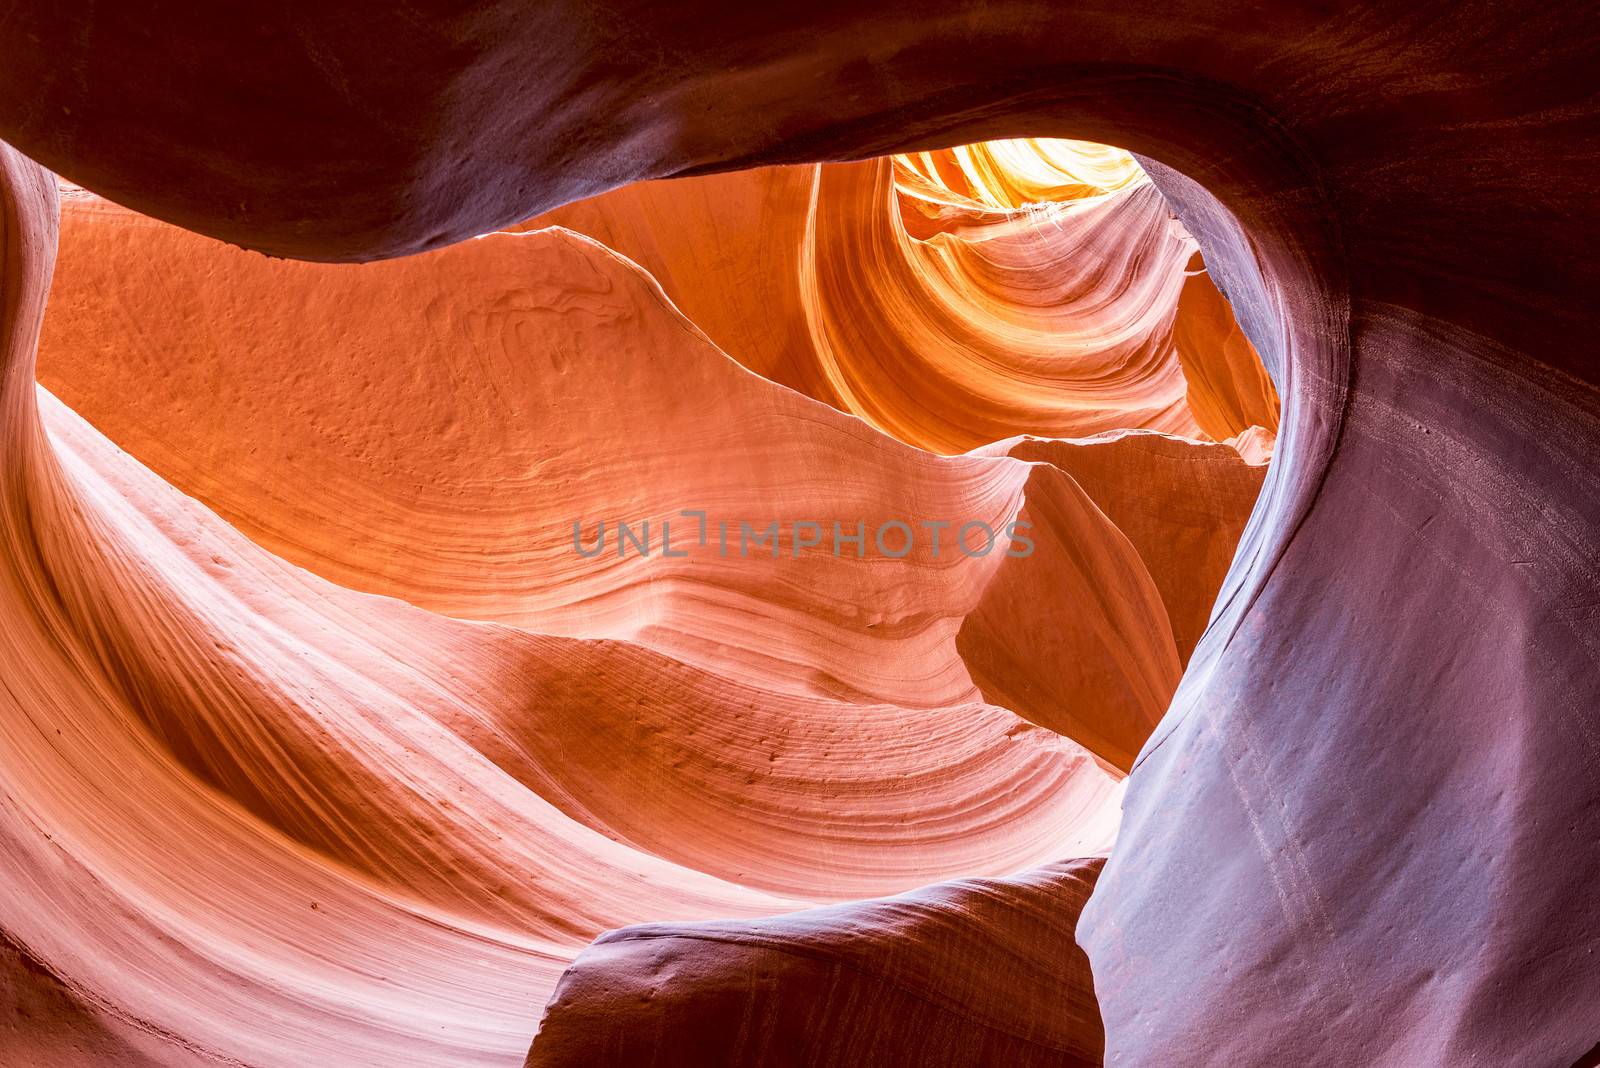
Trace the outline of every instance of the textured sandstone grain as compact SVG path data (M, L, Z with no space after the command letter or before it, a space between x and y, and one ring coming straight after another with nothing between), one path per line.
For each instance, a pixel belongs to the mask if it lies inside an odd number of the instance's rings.
M1594 894L1600 578L1600 410L1592 296L1600 287L1593 191L1600 123L1592 82L1600 33L1594 12L1564 4L1222 4L973 2L799 6L436 3L260 6L25 5L10 12L0 73L0 135L72 179L172 222L282 255L352 261L399 255L462 240L638 178L883 155L998 137L1077 136L1131 147L1180 216L1284 398L1272 471L1176 696L1131 777L1118 844L1080 920L1112 1064L1565 1065L1591 1058L1600 1024L1600 897ZM126 515L138 493L80 491L95 464L50 460L33 406L27 348L44 289L43 216L8 191L4 392L7 656L6 832L8 899L58 903L13 934L38 959L126 996L135 1013L179 1012L205 1043L260 1043L266 1024L313 1045L332 1029L365 1036L349 1063L380 1061L401 1044L422 1063L504 1059L511 1027L582 934L552 953L542 981L510 982L524 955L488 937L466 950L447 925L419 924L376 948L304 932L306 987L272 986L228 1024L127 981L116 962L137 956L141 979L190 964L194 1001L233 1006L220 974L265 964L271 953L217 936L242 924L194 922L226 897L189 852L118 860L95 879L75 878L56 858L142 848L194 817L235 872L246 849L262 851L246 890L284 895L247 915L283 915L311 883L303 869L282 880L267 857L304 854L189 780L116 709L133 674L103 656L126 646L67 625L118 586L49 580L40 560L99 560L85 546L119 544L119 580L158 539ZM162 884L149 952L116 950L147 930L125 916L91 933L97 893L138 873L179 873ZM149 803L116 791L161 785L160 820L101 842L75 805L107 793L113 813L150 814ZM1217 403L1194 413L1215 438L1254 410L1260 382L1204 376ZM349 966L345 1001L307 1017L279 1014L327 968ZM674 870L712 908L770 904ZM950 965L950 980L1037 990L1034 980ZM343 870L316 886L321 902L363 900Z

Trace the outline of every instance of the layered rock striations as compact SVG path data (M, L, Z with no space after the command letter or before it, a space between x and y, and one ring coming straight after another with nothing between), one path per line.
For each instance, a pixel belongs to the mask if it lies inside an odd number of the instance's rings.
M1096 493L1022 439L959 456L927 453L743 368L714 346L637 264L560 226L491 235L419 258L357 268L263 260L67 189L15 153L6 157L16 301L8 356L8 594L7 831L17 868L3 925L20 977L3 1048L21 1064L108 1048L156 1063L518 1063L558 974L597 933L631 924L739 917L723 941L873 956L905 907L898 971L869 980L857 996L921 1006L900 1038L888 1033L839 1053L890 1057L906 1035L945 1044L949 1034L914 1022L950 1003L993 1018L972 1049L1027 1058L1098 1050L1098 1015L1062 898L1082 902L1115 834L1120 779L1177 683L1181 654L1157 537L1111 518L1141 466L1102 473ZM1017 906L1038 917L1006 952L1076 1002L1073 1016L1017 1038L994 991L941 989L947 968L998 933L990 921ZM899 898L757 923L797 909L974 877ZM1234 539L1251 497L1241 492L1213 517L1215 538ZM1260 477L1231 447L1143 432L1177 450L1220 450ZM1201 601L1222 579L1216 552L1191 577ZM816 976L803 968L774 989L797 1005ZM1088 439L1037 443L1093 454L1119 445ZM27 1003L74 1005L37 1020ZM114 938L92 918L118 915Z
M1076 142L1021 140L849 164L775 168L630 186L544 215L524 226L563 225L594 237L645 266L679 307L723 349L756 372L858 416L892 436L935 452L957 453L1023 432L1072 438L1131 427L1224 441L1259 424L1270 436L1277 422L1277 395L1196 257L1194 244L1130 155Z
M370 260L440 248L635 180L876 157L1002 137L1072 136L1128 146L1178 216L1284 398L1270 472L1211 615L1161 723L1134 762L1116 845L1079 917L1077 888L1032 885L1087 952L1111 1064L1573 1065L1591 1059L1600 1020L1593 816L1600 493L1592 468L1600 426L1593 330L1596 18L1569 5L1308 6L1007 3L790 7L452 4L184 8L32 5L10 13L0 74L0 136L90 189L203 233L305 260ZM462 942L450 923L409 926L374 967L362 922L289 939L316 952L276 968L259 916L313 923L328 900L349 908L394 863L431 906L499 877L513 853L475 848L483 821L388 851L345 842L332 785L285 792L271 811L227 762L180 761L182 730L158 734L159 687L126 663L138 648L100 621L129 618L195 650L172 677L230 680L243 652L172 615L199 595L161 585L199 533L162 541L130 516L160 497L220 537L233 537L47 401L60 451L47 450L25 364L43 290L46 217L29 206L7 209L5 845L8 975L29 977L24 1005L67 1005L48 1027L12 1026L40 1051L122 1042L176 1064L220 1049L249 1062L394 1061L394 1049L446 1064L508 1055L512 1006L544 992L503 910ZM601 925L660 908L665 885L690 915L752 925L688 959L676 925L599 942L555 1004L593 1021L594 1057L688 1050L753 1018L788 1036L805 1005L826 1012L814 1060L843 1054L913 995L841 986L844 931L882 929L884 952L936 946L892 937L880 902L770 931L768 916L807 904L646 858L663 881L600 880L628 898L549 954L548 978ZM1259 457L1261 379L1212 367L1177 330L1173 341L1198 429ZM1036 970L971 952L894 958L1016 1007L1008 1034L1020 1044L1040 1036ZM763 966L775 943L831 947L814 966ZM975 1057L1011 1057L976 1023L947 1032ZM1022 903L1004 895L987 950L1024 927ZM351 742L342 774L404 751ZM254 999L226 986L230 968L274 975ZM631 994L653 974L669 1007L654 1015ZM281 900L229 908L228 879ZM314 579L230 541L291 586ZM114 492L88 490L101 467L131 481ZM8 164L32 206L43 176ZM429 627L488 628L415 607ZM321 585L310 596L319 612L348 596ZM324 865L278 878L277 856ZM401 825L418 809L394 802L383 823ZM504 902L542 894L532 873ZM429 881L435 863L478 874ZM314 884L320 910L289 908ZM97 895L129 889L114 916ZM298 989L317 1007L285 1017ZM594 831L632 864L644 856Z

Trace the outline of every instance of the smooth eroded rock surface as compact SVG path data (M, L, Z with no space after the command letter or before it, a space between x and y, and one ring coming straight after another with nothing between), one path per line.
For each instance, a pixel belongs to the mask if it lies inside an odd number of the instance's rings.
M1284 398L1272 466L1207 630L1130 778L1119 839L1075 930L1092 964L1110 1064L1570 1065L1592 1054L1600 1024L1597 768L1600 373L1594 356L1597 15L1574 5L1223 3L865 3L811 6L441 3L393 5L29 5L10 12L0 70L0 134L71 180L189 228L287 256L351 261L395 256L466 239L635 179L911 152L1005 136L1070 136L1128 146L1178 213ZM183 780L149 728L163 691L123 661L135 644L105 632L101 601L148 613L156 635L203 635L219 693L256 649L216 649L213 628L174 624L174 596L136 562L162 546L139 518L165 489L84 489L125 457L52 461L36 418L28 352L47 274L39 176L6 158L29 192L7 210L5 477L7 867L10 934L59 972L116 992L137 1015L178 1014L209 1043L254 1053L267 1018L326 1060L322 1035L352 1027L372 1060L408 1036L408 1056L458 1064L513 1044L507 1020L544 990L522 944L420 923L372 963L370 946L308 935L317 968L351 968L343 1003L285 1020L283 986L224 1024L150 987L194 953L194 997L270 957L240 915L298 916L310 882L236 860L255 848L300 865L310 842L339 843L335 786L297 785L275 838L216 800L228 766ZM489 880L513 901L541 896L549 877L523 879L475 812L466 831L423 835L420 847L340 845L373 872L395 864L427 889L434 855L459 856L474 874L431 891ZM131 985L108 948L147 929L119 914L108 930L83 931L130 868L163 879L153 921L186 928L151 940ZM789 907L676 869L661 876L700 915ZM659 906L658 889L617 877L582 889L597 924ZM1252 409L1259 382L1205 375L1216 404L1193 410L1202 429ZM216 855L248 890L282 897L211 923L194 919L229 900L201 870ZM150 850L93 879L63 869L57 851ZM316 901L351 908L367 889L342 869L317 885ZM461 1026L449 1051L415 1039L443 1016ZM199 855L148 846L176 826ZM163 783L159 805L116 793ZM356 611L315 586L317 610ZM132 834L120 820L154 810L148 831ZM106 795L116 819L77 806ZM310 733L328 702L306 700ZM84 753L115 755L91 775ZM370 748L409 769L410 753Z

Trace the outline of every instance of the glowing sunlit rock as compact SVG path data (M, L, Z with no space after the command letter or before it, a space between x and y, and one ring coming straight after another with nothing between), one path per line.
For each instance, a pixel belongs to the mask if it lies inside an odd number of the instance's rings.
M443 287L423 256L371 277L394 296L365 313L354 283L302 282L277 334L249 344L217 315L216 363L195 337L78 387L105 412L144 406L165 422L99 432L34 389L30 357L48 275L48 180L7 153L0 451L0 892L8 1063L516 1064L557 972L602 925L646 921L582 952L531 1054L583 1065L703 1063L752 1038L767 1065L1093 1060L1082 947L1112 1064L1591 1065L1600 1003L1596 869L1600 380L1594 356L1595 25L1574 5L1046 4L412 3L401 5L12 5L4 22L0 135L75 182L193 230L284 256L365 261L436 250L638 180L678 177L695 197L656 187L632 201L664 235L658 252L552 234L525 239L584 275L493 263L512 243L477 241ZM684 810L714 812L766 753L729 738L746 712L852 726L866 707L904 718L866 772L961 741L998 762L930 835L931 869L1048 803L1004 810L1045 730L987 703L932 700L951 680L912 665L962 666L959 631L1005 570L895 563L859 602L900 621L928 579L951 642L872 634L795 607L839 598L831 580L721 584L710 618L781 628L712 642L670 603L691 584L632 565L536 567L518 518L576 500L676 498L719 456L736 467L721 489L735 506L780 485L922 503L987 502L996 518L1044 502L1041 486L1070 477L1126 542L1087 557L1141 562L1181 664L1207 596L1172 590L1172 575L1213 572L1221 533L1160 552L1141 501L1110 473L1132 471L1164 503L1189 459L1216 523L1270 453L1274 464L1165 715L1135 757L1115 846L1083 903L1090 868L1058 855L1031 872L778 919L813 898L757 889L616 840L658 830L634 811L593 813L552 775L592 784L598 760L535 759L510 728L564 685L638 730L645 786L705 724L706 788ZM1134 267L1096 321L1126 326L1118 345L1089 347L1127 420L1101 426L1042 387L1043 343L1078 315L1041 312L1015 278L1024 259L1057 283L1097 270L1026 229L1050 213L1073 218L1074 247ZM1055 136L1125 144L1150 180L1036 209L1037 175L992 149L896 183L884 155L1003 137ZM533 426L572 453L619 432L631 405L664 422L674 407L751 421L708 445L682 415L642 469L617 459L589 487L546 479ZM805 799L762 878L817 880L839 811L904 816L881 778L866 809L805 773L809 791L750 794ZM98 343L58 367L63 391L150 323L107 285ZM873 825L830 871L908 879L916 851ZM1074 789L1110 783L1079 748L1054 738L1034 759ZM412 357L414 338L503 339L525 329L535 341ZM588 598L603 638L535 633ZM714 348L818 402L762 398ZM675 846L742 861L707 818ZM1089 241L1093 218L1114 201L1143 222ZM722 172L770 165L801 176L747 189ZM1003 455L1031 432L1067 441L1042 460ZM657 682L698 679L662 725ZM724 197L736 222L714 229L690 208ZM687 369L634 369L666 351L699 353ZM1028 847L1075 851L1064 819ZM1192 250L1240 327L1218 319ZM153 290L163 257L123 260ZM1199 448L1140 442L1126 423ZM1248 336L1276 388L1241 359ZM562 404L518 408L535 386ZM295 319L326 343L294 347ZM588 320L566 338L543 319Z
M421 259L358 269L274 262L198 238L70 190L40 375L133 454L119 450L48 392L33 413L29 330L54 241L52 195L39 171L10 155L10 197L25 225L6 272L28 286L7 364L10 424L6 618L13 639L5 759L17 869L5 930L90 1005L248 1063L365 1063L403 1052L408 1064L494 1063L525 1044L535 1007L582 944L603 929L648 920L753 916L1103 852L1115 832L1116 783L1177 679L1178 657L1165 606L1137 550L1061 467L1002 455L930 456L746 372L711 345L634 265L568 230L495 235ZM1027 525L1029 554L962 552L951 529L939 553L922 532L912 553L796 551L796 521L880 524L897 517ZM1052 636L1018 667L1040 681L1104 662L1110 671L1018 716L984 701L997 657L1020 628ZM575 552L572 525L681 521L682 555ZM719 520L781 519L779 551L725 556L692 540L691 506ZM96 877L32 896L50 848ZM1037 615L1039 583L1082 590L1055 619ZM150 983L136 964L164 944L189 948ZM87 917L112 909L123 918L114 943L97 936ZM19 1048L48 1049L49 1032L22 1029ZM638 436L617 433L616 412L632 412ZM1092 1020L1067 1031L1092 1046Z

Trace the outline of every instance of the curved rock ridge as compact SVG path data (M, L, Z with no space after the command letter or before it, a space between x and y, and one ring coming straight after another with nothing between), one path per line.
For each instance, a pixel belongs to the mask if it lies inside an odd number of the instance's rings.
M995 443L977 452L1050 464L1067 473L1134 546L1163 599L1180 659L1186 663L1209 622L1216 596L1231 563L1253 505L1265 480L1269 449L1256 437L1221 443L1204 443L1146 431L1118 431L1092 438L1068 440L1022 437Z
M567 818L448 729L451 721L486 732L495 704L523 681L490 656L462 657L459 646L492 647L475 627L341 590L274 560L137 465L44 392L35 397L31 361L54 243L53 193L43 172L4 149L5 288L3 553L6 648L3 730L5 930L37 966L107 1029L167 1063L376 1063L399 1056L418 1064L502 1063L525 1040L525 1010L591 931L672 901L689 915L793 906L636 853ZM3 1033L8 1064L44 1059L26 1019L9 1019Z
M411 3L401 11L358 3L224 6L18 4L10 13L0 80L0 133L88 186L204 232L308 259L370 259L438 247L635 179L908 152L999 137L1054 135L1127 145L1182 219L1284 398L1273 464L1206 633L1129 781L1118 841L1076 929L1092 963L1113 1064L1568 1065L1592 1059L1600 1018L1594 814L1600 554L1600 370L1594 358L1594 294L1600 287L1593 191L1600 116L1593 86L1600 27L1595 10L1557 2L1373 4L966 3L799 6Z
M44 172L8 151L5 505L6 746L0 747L9 906L1 917L16 997L0 1046L17 1063L286 1064L494 1064L518 1061L555 977L596 932L649 920L755 917L962 876L992 876L1105 851L1115 834L1119 776L1152 728L1181 670L1166 603L1143 554L1063 466L1046 457L929 455L743 369L709 343L636 265L561 228L490 236L419 259L354 269L278 262L215 244L68 190L49 314L39 319L57 241L55 194ZM906 929L903 959L925 989L895 994L925 1008L945 961L967 957L942 934L1021 902L1046 926L1013 934L1037 975L1052 975L1072 937L1055 905L1081 869L1042 867L1018 878L918 893L945 903ZM688 539L682 555L579 552L598 519L676 521L687 504L731 520L779 520L778 551L728 557ZM878 525L901 516L920 529L903 557L867 534L864 554L797 544L800 522ZM1084 971L1053 977L1074 998L1074 1016L1019 1048L1091 1051L1099 1032ZM923 519L995 530L994 552L933 551ZM962 1012L996 1017L980 1049L1011 1050L1005 1007L979 1000ZM1029 618L1041 589L1081 591L1068 614ZM79 411L32 384L34 334L43 329L41 376ZM1018 697L1009 710L984 697L1002 673ZM887 905L843 906L871 930ZM650 433L638 441L614 433L619 411ZM1000 531L1026 530L1026 556ZM64 1005L35 1022L26 1004Z
M1087 858L1039 868L1012 878L943 883L890 898L823 908L749 923L653 924L605 934L584 951L563 976L527 1061L528 1068L599 1068L613 1064L912 1067L934 1064L996 1064L1083 1068L1101 1064L1103 1040L1088 961L1073 939L1076 921L1104 859Z
M1191 435L1199 432L1186 404L1186 383L1171 340L1172 319L1194 245L1173 222L1160 194L1147 182L1112 194L1005 212L982 223L916 241L905 230L894 186L892 160L820 168L811 223L813 239L801 261L801 283L812 341L823 373L846 407L895 436L934 451L959 452L1025 431L1048 436L1080 436L1123 427L1142 427Z
M1055 677L1023 714L1047 726L1076 722L1070 735L1126 768L1174 688L1180 661L1161 595L1123 535L1075 485L983 456L938 458L898 445L823 407L743 372L676 314L646 276L601 248L560 230L487 237L423 259L351 270L268 261L213 244L91 199L68 202L62 268L44 338L40 377L125 447L277 554L346 585L399 597L430 610L580 636L626 637L737 680L751 675L785 693L924 707L981 699L966 659L998 656L1020 625L1049 638L1054 654L1010 665L1017 679ZM1027 619L1036 592L1009 607L995 592L1024 570L1080 589L1052 618ZM1041 524L1033 558L1007 563L1005 534L1029 494L1039 497L1022 521ZM914 551L897 561L877 547L885 522L914 526ZM974 557L955 542L971 522L997 532L996 550ZM1219 557L1194 575L1194 601L1207 603L1222 579ZM655 552L617 551L620 521L636 536L650 523ZM418 381L438 374L454 385L421 403L407 402ZM757 533L779 524L778 554L742 538L744 521ZM796 524L810 524L819 543L795 556ZM148 285L130 267L160 262L160 280ZM1236 495L1233 537L1250 503ZM108 333L106 320L138 322L137 329ZM674 559L662 551L663 529L677 539ZM982 528L965 531L972 550L984 547ZM836 535L865 528L864 547ZM1168 598L1185 580L1167 572ZM617 434L619 412L636 432Z
M1020 433L1080 437L1121 428L1149 428L1188 436L1230 438L1256 424L1275 430L1278 400L1258 358L1201 268L1190 265L1196 247L1127 153L1101 145L1027 139L817 168L780 168L632 186L540 216L526 227L559 224L587 234L640 262L707 336L751 369L860 417L908 444L952 454ZM1191 405L1205 409L1210 430L1201 429Z
M445 618L393 600L349 592L271 556L143 468L45 392L34 396L31 358L55 239L53 193L43 172L6 152L5 559L5 755L6 933L108 1028L137 1031L163 1064L229 1058L249 1064L505 1063L525 1049L534 1011L565 962L598 930L648 918L770 914L812 901L925 882L942 869L1005 871L1066 852L1103 849L1115 824L1114 782L1079 748L993 707L866 708L736 685L628 642L579 640ZM591 243L554 233L500 243L546 243L589 263L590 274L563 260L572 299L623 285L637 272ZM15 1057L44 1057L20 1019L3 1031ZM775 896L745 886L793 884ZM699 870L656 858L679 853Z
M429 1044L405 1063L501 1063L563 967L594 932L644 920L772 913L964 875L996 875L1105 849L1116 829L1115 768L1128 768L1176 685L1181 661L1170 615L1183 582L1147 519L1133 541L1110 516L1155 468L1114 461L1088 494L1059 456L1120 445L1027 439L962 456L932 456L744 370L711 344L642 270L598 243L559 227L489 236L418 259L351 269L266 260L151 221L69 187L38 377L72 405L39 394L53 448L17 454L65 473L18 490L22 547L42 515L61 509L52 546L23 571L67 598L59 618L25 599L11 608L68 648L100 695L68 721L145 752L144 791L51 802L102 829L70 851L105 884L83 907L118 901L130 929L91 969L80 964L87 934L0 917L25 954L89 1003L87 1034L141 1034L156 1064L219 1056L255 1063L376 1063L426 1032ZM414 975L395 991L307 961L333 921L354 929L363 956ZM129 965L156 937L209 946L194 966L222 970L197 986L189 972L130 994ZM213 850L183 896L149 884L152 851L172 852L171 836L194 836ZM478 1008L411 1022L413 1005L503 969ZM762 545L718 551L721 523L779 524L774 553ZM1250 498L1241 493L1210 507L1221 539L1236 537ZM1018 900L1051 910L1057 880L1041 871L1021 878ZM240 936L226 917L244 908L258 914L250 966L234 963ZM1206 602L1222 578L1215 552L1194 561L1195 600ZM1093 1013L1083 1008L1060 1031L1075 1050L1098 1042ZM60 708L30 690L17 698L19 727ZM503 949L467 964L434 961L487 937ZM127 900L159 901L186 922L177 932ZM19 1026L14 1048L42 1057L51 1036ZM1177 451L1237 454L1229 447L1154 435ZM63 742L57 767L92 776L94 766ZM900 519L915 532L905 555L879 528ZM1031 941L1041 975L1058 956L1048 939ZM273 1020L246 1021L273 982ZM620 521L656 546L617 546ZM833 524L867 533L839 551ZM586 555L601 522L611 527L604 553ZM664 525L678 524L676 553L663 552ZM1082 974L1072 996L1092 1009ZM296 1040L272 1038L287 1017ZM399 957L386 937L415 942Z

